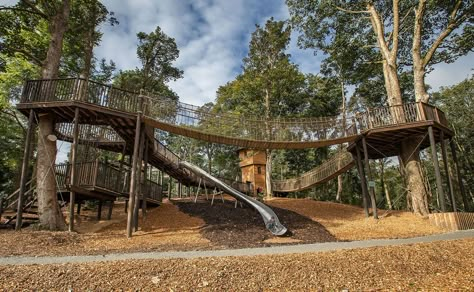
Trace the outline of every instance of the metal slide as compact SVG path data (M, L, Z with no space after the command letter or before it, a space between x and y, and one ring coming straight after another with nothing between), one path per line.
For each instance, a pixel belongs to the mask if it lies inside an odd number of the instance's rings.
M238 200L245 202L251 206L260 213L263 219L266 228L273 234L279 236L285 235L287 232L287 228L281 224L277 216L270 207L236 190L208 173L200 168L188 162L184 161L179 161L180 165L185 168L193 172L197 175L205 178L213 183L219 188Z

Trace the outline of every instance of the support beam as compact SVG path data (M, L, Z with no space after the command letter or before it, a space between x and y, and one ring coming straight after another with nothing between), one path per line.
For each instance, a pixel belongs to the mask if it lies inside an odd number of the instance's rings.
M450 144L451 151L454 164L458 180L459 188L463 202L464 208L466 212L474 211L471 209L471 205L467 196L466 193L463 182L463 179L461 171L459 167L454 139L451 139Z
M109 201L109 205L107 217L107 220L111 220L112 213L114 205L114 201Z
M367 145L365 137L363 135L362 140L364 155L365 166L367 170L367 174L369 182L373 182L373 179L370 166L367 148ZM369 186L369 192L371 199L372 210L374 219L378 219L377 208L376 200L375 195L375 190L374 186Z
M140 144L141 128L141 112L138 112L135 131L135 138L133 152L132 162L131 166L130 185L128 205L127 216L127 238L131 238L132 234L133 213L135 201L136 182L136 175L138 163L138 156Z
M441 145L442 155L445 172L447 179L449 195L449 197L451 201L453 212L457 212L457 208L453 189L453 185L451 176L449 170L448 162L447 157L446 145L444 137L444 133L445 132L441 131L441 142L440 140Z
M80 215L81 210L81 206L82 202L80 200L77 204L77 215Z
M74 229L74 214L75 196L75 192L72 187L76 186L76 163L78 143L79 127L79 108L76 106L75 111L73 131L73 142L71 146L71 168L70 183L71 189L70 193L69 212L69 232L72 232Z
M99 221L101 220L101 216L102 210L103 202L101 199L98 204L97 219Z
M3 209L4 199L2 196L0 199L0 218L1 218L3 214Z
M173 186L172 178L173 177L169 176L168 185L168 199L171 199L172 197L171 192L172 194L172 184ZM163 175L162 173L162 177L163 179ZM162 187L163 189L163 185L162 183Z
M121 190L124 191L125 189L126 183L125 185L126 176L126 172L123 172L124 158L125 160L126 152L126 145L124 145L122 150L121 157L119 164L119 172L120 178L118 181L119 184L122 183L122 187Z
M146 145L145 144L144 163L144 171L143 175L144 185L142 186L146 186L148 179L147 180L148 174L148 169L149 171L148 164L148 159L149 155L148 154L149 148L149 144L147 140L148 139L145 139ZM146 197L150 194L146 193L143 194L142 207L142 214L143 222L146 218L147 206L147 202ZM145 191L150 191L150 189L149 189Z
M361 180L362 194L363 205L366 216L367 217L369 217L368 204L367 200L368 196L367 184L366 181L364 169L362 163L360 151L358 146L357 143L355 148L356 152L356 157L358 172Z
M135 204L133 210L133 230L134 232L138 231L138 223L140 203L140 197L144 198L142 195L142 186L143 172L142 174L143 166L143 160L144 144L146 143L145 134L145 130L143 127L140 136L140 140L139 155L136 176L137 174L137 187L135 193Z
M442 212L446 212L445 201L440 171L438 157L436 149L436 144L433 131L433 127L429 125L428 130L428 131L431 148L433 162L436 179L437 187L438 200L440 205L440 208Z
M33 134L34 126L33 128L34 115L34 111L30 110L27 128L27 132L25 142L21 172L20 184L20 188L18 198L16 221L15 229L20 230L22 226L22 222L24 199L24 194L26 190L26 185L28 173L28 170L31 146L31 141ZM3 211L3 206L0 206L2 212L0 212L0 216ZM3 205L3 200L1 201L2 205Z

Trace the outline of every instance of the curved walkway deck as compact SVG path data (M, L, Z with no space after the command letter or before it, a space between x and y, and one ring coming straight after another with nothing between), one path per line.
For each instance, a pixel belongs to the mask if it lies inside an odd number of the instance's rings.
M81 113L80 124L90 124L88 131L80 134L80 138L89 143L94 143L105 149L119 152L124 146L129 154L133 151L136 121L140 118L145 123L150 142L150 163L186 184L197 184L198 177L179 166L179 157L154 138L154 130L158 129L205 141L259 149L295 149L319 147L355 141L367 133L385 134L398 141L402 140L404 135L413 135L416 127L421 128L433 124L448 130L448 124L443 112L436 108L424 103L409 103L396 106L367 109L363 112L350 114L344 119L337 117L304 118L265 120L256 120L237 115L214 112L204 108L170 100L170 99L135 93L87 80L75 78L42 80L27 81L23 91L21 101L16 107L24 112L33 109L39 113L46 112L55 114L57 123L66 123L57 127L56 131L63 140L71 139L72 128L69 124L73 121L75 108L79 108ZM297 178L273 182L275 191L284 192L304 190L316 184L325 182L349 169L353 164L351 155L347 152L333 157L322 165ZM401 129L405 132L392 135L393 129ZM387 137L377 137L378 141L384 141ZM384 155L390 155L391 148ZM376 156L382 152L377 150Z
M354 141L365 131L381 128L386 128L424 121L432 121L447 128L448 126L444 113L436 108L424 103L409 103L396 106L367 109L363 112L350 114L346 118L336 117L288 118L269 120L262 120L250 119L244 116L227 113L215 112L206 108L183 103L165 98L131 92L110 86L83 79L70 78L68 79L40 80L30 80L25 84L19 109L34 104L40 104L44 107L57 107L63 105L77 105L92 106L97 112L117 115L123 113L129 115L131 119L136 119L138 112L142 113L144 122L149 126L176 134L214 143L227 144L256 149L299 149L320 147Z

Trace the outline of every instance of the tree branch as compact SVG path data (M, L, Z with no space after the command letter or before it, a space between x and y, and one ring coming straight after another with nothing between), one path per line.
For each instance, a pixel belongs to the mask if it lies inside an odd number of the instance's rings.
M371 16L372 27L377 38L377 41L382 52L383 57L387 60L387 61L391 59L390 52L385 39L384 36L384 30L380 19L378 13L375 9L375 8L372 4L368 4L368 10Z
M12 51L15 52L22 54L25 57L29 59L34 63L39 66L42 67L43 65L43 61L36 57L30 53L23 49L15 48L13 48Z
M393 28L392 33L393 31L392 40L392 45L391 56L393 60L397 55L398 51L398 43L400 22L399 15L399 4L398 0L393 0L393 13L394 17L393 24Z
M36 5L29 0L20 0L20 3L24 3L25 4L35 11L36 12L30 12L41 16L42 17L46 19L48 19L51 17L49 16L38 8Z
M0 11L4 11L6 10L22 12L34 14L38 15L42 17L43 17L43 14L37 13L36 11L32 11L27 9L19 8L14 7L0 6Z
M370 12L366 10L358 11L350 10L337 6L335 6L336 9L347 13L356 14L361 14L368 13Z
M458 0L455 5L450 15L450 19L447 26L445 30L441 32L437 39L434 42L428 51L423 59L423 65L425 68L431 60L434 54L439 47L449 34L455 29L460 26L467 17L467 13L462 14L457 18L455 17L458 11L461 4L462 0Z

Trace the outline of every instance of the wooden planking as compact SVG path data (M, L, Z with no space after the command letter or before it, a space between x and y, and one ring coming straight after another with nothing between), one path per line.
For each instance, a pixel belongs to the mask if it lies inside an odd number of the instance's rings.
M450 231L463 230L474 229L474 213L470 213L464 212L466 213L456 212L449 212L447 213L437 213L429 214L429 219L431 224Z

